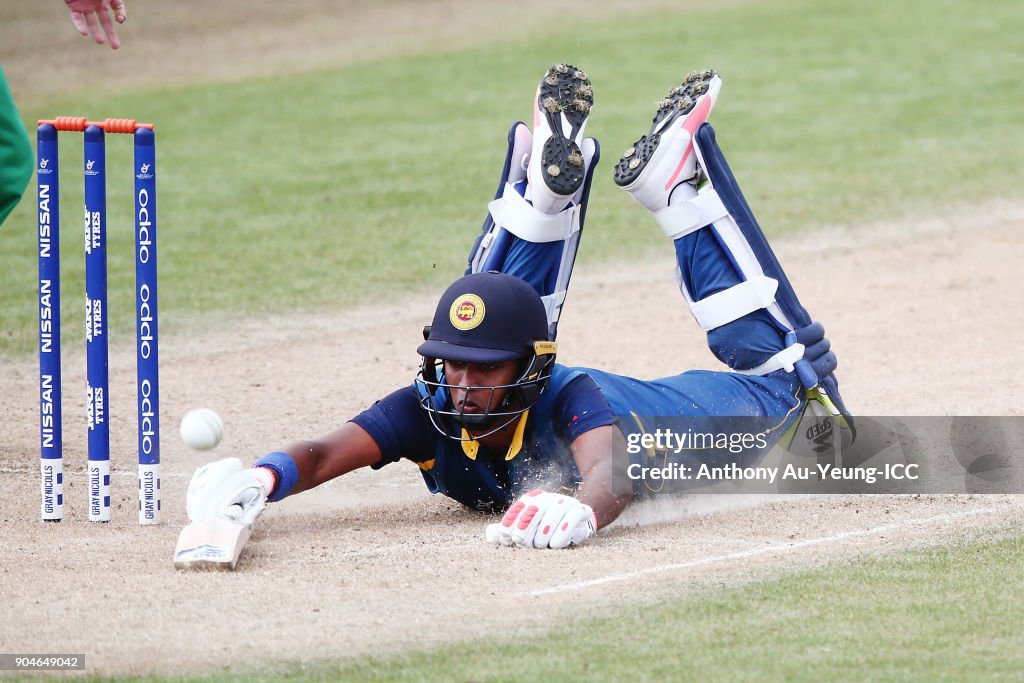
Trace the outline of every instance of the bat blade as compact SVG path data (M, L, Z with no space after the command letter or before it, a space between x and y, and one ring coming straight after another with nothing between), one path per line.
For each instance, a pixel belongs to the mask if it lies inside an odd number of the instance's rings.
M204 521L191 523L182 529L177 542L174 555L174 566L178 569L207 569L234 570L244 546L250 535L250 526L219 517L212 517Z

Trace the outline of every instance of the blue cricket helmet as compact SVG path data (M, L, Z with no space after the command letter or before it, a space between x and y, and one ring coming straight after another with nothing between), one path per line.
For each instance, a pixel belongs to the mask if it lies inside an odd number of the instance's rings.
M547 384L554 365L556 345L548 339L548 323L546 309L537 291L519 277L495 272L484 272L467 275L454 282L440 297L431 325L424 329L424 342L416 350L424 358L416 382L420 390L421 405L428 413L436 429L447 437L459 440L466 439L462 428L470 428L478 432L484 428L490 434L510 424L537 401ZM444 380L443 365L445 360L483 364L491 364L517 360L522 361L514 383L507 385L473 388L493 391L508 389L501 405L487 412L467 414L452 405L448 383ZM486 434L476 434L477 439Z
M475 363L497 363L526 357L534 352L533 342L547 340L547 317L544 305L534 288L518 277L495 272L484 272L464 276L449 286L440 299L430 326L425 332L425 342L416 349L421 356Z

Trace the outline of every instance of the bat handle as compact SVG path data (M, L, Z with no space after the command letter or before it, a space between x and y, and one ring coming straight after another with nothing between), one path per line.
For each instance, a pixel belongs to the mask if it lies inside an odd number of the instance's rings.
M226 508L222 514L225 517L236 522L240 520L244 513L244 508L239 504L234 504Z

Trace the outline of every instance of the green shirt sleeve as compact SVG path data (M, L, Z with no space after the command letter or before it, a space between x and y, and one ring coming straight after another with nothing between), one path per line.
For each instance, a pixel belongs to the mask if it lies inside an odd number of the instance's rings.
M2 69L0 69L0 226L18 203L33 173L34 159L31 143L14 103L11 93Z

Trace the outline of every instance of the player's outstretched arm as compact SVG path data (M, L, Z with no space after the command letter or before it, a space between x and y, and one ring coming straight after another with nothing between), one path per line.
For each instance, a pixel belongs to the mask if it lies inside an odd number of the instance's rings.
M250 468L245 468L237 458L229 458L202 466L194 474L186 499L190 520L197 521L214 516L243 517L246 524L251 524L262 510L267 500L274 501L311 488L350 471L379 462L382 456L376 443L359 425L347 422L342 428L316 441L300 442L263 457Z
M613 456L614 441L617 431L615 427L609 425L596 428L582 434L571 444L572 452L583 481L576 495L577 499L590 506L594 511L599 528L603 528L616 519L632 500L632 489L623 473L616 470L616 460Z
M352 422L348 422L339 429L318 440L293 444L281 452L295 463L295 483L284 495L290 495L313 488L327 481L357 469L378 463L382 457L380 449L376 442L363 428ZM271 499L276 500L283 496L276 489ZM268 456L256 464L260 464L272 456Z

